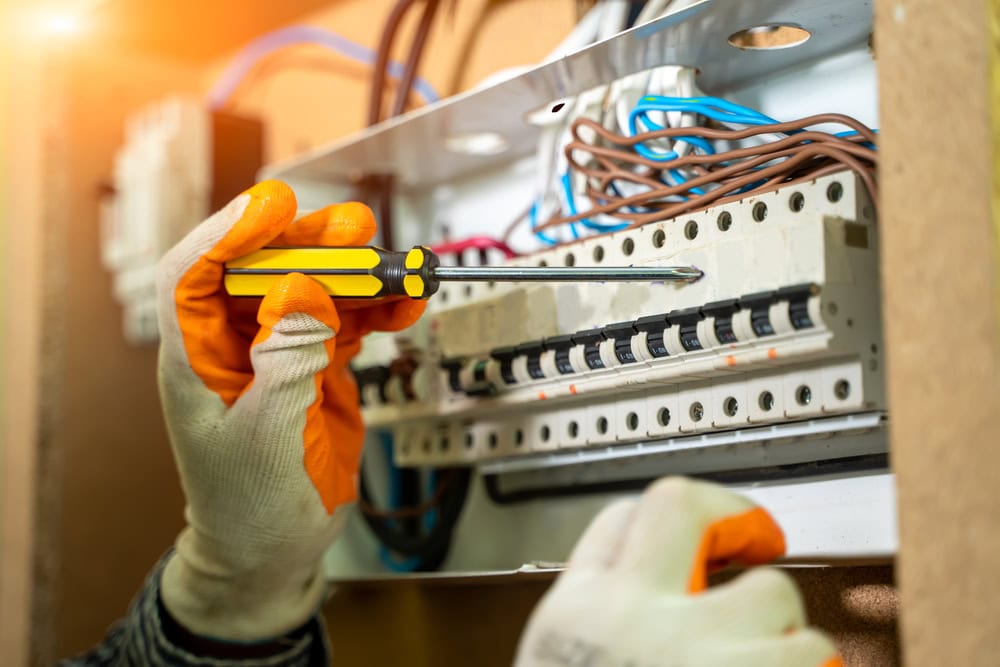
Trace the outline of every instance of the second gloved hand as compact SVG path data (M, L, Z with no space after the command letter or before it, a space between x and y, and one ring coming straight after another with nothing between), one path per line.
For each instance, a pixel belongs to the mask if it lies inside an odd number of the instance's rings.
M332 206L293 222L297 206L290 188L272 180L254 186L192 232L160 262L158 282L161 341L159 379L164 412L187 501L185 527L164 570L160 594L169 613L190 631L207 637L235 641L256 641L280 636L304 624L317 609L325 590L321 567L321 557L343 525L343 505L354 500L363 432L357 390L347 363L359 350L361 336L373 330L396 330L411 325L423 311L424 303L407 300L334 303L318 284L299 273L283 277L262 300L228 297L223 288L223 263L268 245L364 245L374 236L375 223L370 211L360 203Z
M653 484L638 501L626 500L611 505L596 517L575 547L567 567L537 607L521 639L515 667L841 667L833 645L820 633L805 626L805 616L799 594L790 579L776 570L755 569L726 584L705 591L708 571L731 562L758 565L784 553L784 536L767 511L716 485L671 477Z

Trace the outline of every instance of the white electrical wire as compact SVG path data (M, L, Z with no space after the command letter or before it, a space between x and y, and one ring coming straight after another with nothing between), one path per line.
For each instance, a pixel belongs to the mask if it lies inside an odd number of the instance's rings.
M584 176L569 171L564 149L572 139L571 122L584 116L601 123L610 130L629 134L629 117L632 110L643 96L651 94L690 97L700 94L695 83L695 71L689 67L665 66L627 76L576 96L553 103L550 112L538 114L533 120L541 129L536 158L536 198L532 218L541 223L553 215L575 210L584 211L590 204L585 195L586 184ZM610 38L627 28L631 0L604 0L589 11L571 32L543 61L550 62L570 54L595 42ZM649 0L636 18L635 24L640 25L693 4L698 0ZM672 113L650 114L651 119L669 127L688 127L697 124L696 114ZM674 151L683 155L691 150L691 145L682 141L662 140L657 147L665 152ZM548 234L549 242L565 240L578 233L575 225L568 225ZM592 222L607 223L616 221L605 216L596 216ZM570 178L570 192L566 191L563 178Z

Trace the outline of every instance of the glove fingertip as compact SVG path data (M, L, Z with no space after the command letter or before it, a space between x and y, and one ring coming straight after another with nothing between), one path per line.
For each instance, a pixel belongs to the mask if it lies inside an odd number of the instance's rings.
M292 189L285 183L275 180L268 180L256 184L248 189L236 199L249 199L240 216L226 232L224 236L205 256L220 264L259 249L274 240L294 219L297 207L296 197Z
M294 313L306 313L335 331L339 331L341 325L339 317L333 302L319 283L301 273L290 273L275 282L261 302L257 318L262 327L270 329L285 316Z
M732 563L747 565L757 565L769 562L785 554L786 548L784 533L768 511L760 507L755 507L747 511L720 519L710 524L703 535L689 583L688 590L692 592L703 591L707 584L707 574L720 569Z

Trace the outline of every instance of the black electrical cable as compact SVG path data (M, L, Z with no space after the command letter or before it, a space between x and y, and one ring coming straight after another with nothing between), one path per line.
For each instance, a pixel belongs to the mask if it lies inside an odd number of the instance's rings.
M405 112L408 99L412 90L419 66L434 18L441 0L427 0L409 50L404 69L404 73L396 92L394 103L389 117L401 115Z

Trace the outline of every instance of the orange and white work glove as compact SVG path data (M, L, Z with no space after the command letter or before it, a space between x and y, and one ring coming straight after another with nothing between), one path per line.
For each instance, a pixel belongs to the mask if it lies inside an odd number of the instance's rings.
M293 222L297 204L289 186L270 180L254 186L193 231L160 261L158 277L160 345L159 382L164 412L186 498L187 523L162 574L161 599L172 616L194 634L231 641L256 641L281 636L303 625L320 606L325 590L320 558L343 526L345 505L356 498L358 467L363 434L357 389L347 364L359 349L361 337L372 330L397 330L409 326L422 314L424 303L410 300L334 302L316 282L301 274L286 275L261 299L230 298L223 289L223 263L269 245L361 245L369 242L377 227L369 208L355 202L332 206Z
M731 562L758 565L784 553L784 535L766 511L717 485L671 477L651 486L639 500L617 501L597 516L577 544L565 569L535 610L520 643L515 667L606 667L632 665L639 667L839 667L841 663L831 642L819 632L805 627L805 613L796 587L787 576L773 569L755 569L728 583L706 590L708 572Z

